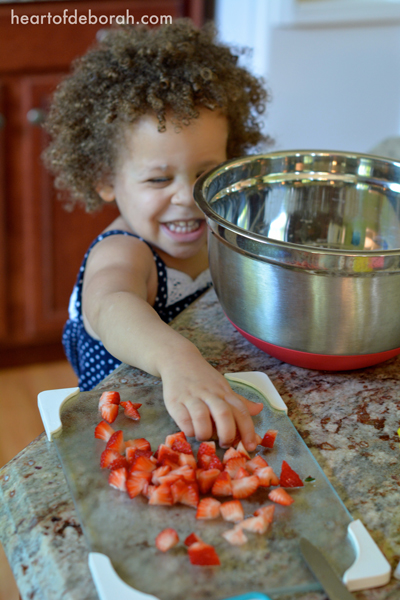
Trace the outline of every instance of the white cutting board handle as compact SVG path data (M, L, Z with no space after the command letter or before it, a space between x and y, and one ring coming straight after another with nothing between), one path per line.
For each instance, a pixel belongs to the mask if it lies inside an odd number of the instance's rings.
M230 381L241 383L253 388L263 395L274 409L278 410L287 414L288 410L286 405L269 378L265 373L257 371L252 372L225 373L225 377Z
M52 434L62 429L62 425L60 417L60 410L65 401L79 393L80 391L79 387L69 388L45 391L38 393L38 407L47 436L48 440L52 442Z
M90 552L88 561L93 580L100 599L101 600L160 600L154 596L139 591L131 587L120 578L115 571L109 558L102 553Z
M354 591L378 587L384 585L389 582L391 575L391 569L390 565L379 548L376 544L363 524L360 520L355 520L350 523L348 527L348 536L352 544L356 554L356 558L352 566L343 574L343 582L350 591Z

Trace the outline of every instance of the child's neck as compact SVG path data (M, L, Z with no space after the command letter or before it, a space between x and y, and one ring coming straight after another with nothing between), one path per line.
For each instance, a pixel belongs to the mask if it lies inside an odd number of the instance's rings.
M199 252L194 256L187 259L182 259L173 257L165 253L161 249L156 249L157 252L166 265L167 267L175 269L185 273L195 280L204 270L208 268L208 254L207 245L205 244L200 252Z

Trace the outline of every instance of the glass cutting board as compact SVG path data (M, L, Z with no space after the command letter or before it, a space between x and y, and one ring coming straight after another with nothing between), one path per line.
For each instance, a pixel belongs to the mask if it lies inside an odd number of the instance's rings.
M131 587L164 600L221 600L250 592L261 592L276 597L321 589L301 557L298 541L303 535L321 549L340 577L354 561L354 550L347 538L347 528L352 518L286 414L273 408L261 394L246 385L230 382L234 390L251 400L264 402L262 414L254 417L255 429L262 437L267 429L275 429L279 431L273 450L257 449L279 476L283 459L304 479L311 477L315 480L289 492L296 501L289 507L275 506L274 523L265 535L248 533L248 543L240 547L231 546L220 534L233 526L220 519L209 521L197 521L194 508L178 505L170 507L149 506L145 497L130 499L127 495L108 486L108 470L100 470L100 457L106 443L94 438L94 429L101 419L98 409L100 391L84 392L67 400L61 410L62 429L53 437L89 548L93 552L99 552L109 557L116 572ZM140 387L120 388L121 400L142 403L140 422L128 420L121 411L112 426L115 430L123 429L125 439L146 437L154 452L167 435L179 430L164 407L161 384ZM221 560L221 567L200 567L191 565L183 541L193 531L206 542L214 545ZM181 543L166 554L157 551L154 542L156 535L167 526L177 529ZM251 516L258 506L268 504L268 488L260 488L252 497L242 501L246 516ZM199 442L189 439L196 454ZM221 458L224 451L218 448L217 452Z

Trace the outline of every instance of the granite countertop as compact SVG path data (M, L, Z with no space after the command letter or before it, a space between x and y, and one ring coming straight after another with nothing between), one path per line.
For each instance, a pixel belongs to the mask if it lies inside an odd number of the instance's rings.
M400 514L399 507L400 482L399 459L400 441L397 431L400 424L400 357L377 366L351 372L331 373L305 370L281 362L265 354L251 345L235 331L223 314L214 292L210 290L174 320L172 326L195 343L210 363L222 372L263 371L267 373L287 405L290 418L330 480L355 520L360 518L394 569L400 559ZM87 562L88 550L55 448L43 434L0 470L0 538L14 573L23 600L94 600L98 598L90 574ZM122 365L98 386L99 390L154 383L155 378L126 365ZM353 593L357 600L394 600L400 598L400 582L393 578L385 587ZM301 600L323 600L327 597L321 591L295 596Z

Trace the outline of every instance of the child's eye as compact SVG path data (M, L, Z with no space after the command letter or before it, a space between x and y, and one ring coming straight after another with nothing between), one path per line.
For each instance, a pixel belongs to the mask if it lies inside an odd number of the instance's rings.
M169 183L171 180L171 178L167 177L160 177L158 178L152 178L148 180L149 183L156 184L160 184L160 185Z

